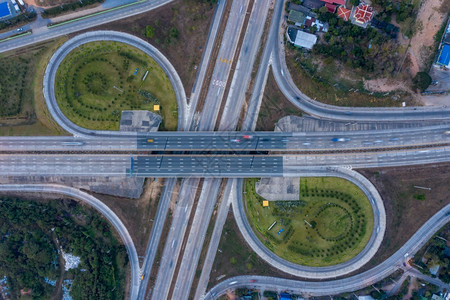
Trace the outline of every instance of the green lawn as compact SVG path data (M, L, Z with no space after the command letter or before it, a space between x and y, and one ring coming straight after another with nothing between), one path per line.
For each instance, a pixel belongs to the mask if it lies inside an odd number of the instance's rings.
M311 266L325 266L337 264L348 260L358 254L368 242L373 228L373 214L371 206L365 194L354 184L341 178L316 177L312 178L300 178L300 201L277 201L269 202L269 207L263 207L261 203L264 199L255 193L255 184L259 179L246 179L245 184L245 200L247 217L260 240L271 250L281 257L295 263ZM274 222L276 222L270 230L269 229Z
M56 96L58 104L63 112L71 121L80 126L91 129L118 130L122 110L146 110L153 111L154 104L159 104L161 111L157 112L163 117L162 130L177 130L177 108L176 97L170 82L163 70L153 59L134 47L119 42L101 42L89 43L77 48L64 59L57 72L56 85ZM148 71L148 75L144 78L146 71Z

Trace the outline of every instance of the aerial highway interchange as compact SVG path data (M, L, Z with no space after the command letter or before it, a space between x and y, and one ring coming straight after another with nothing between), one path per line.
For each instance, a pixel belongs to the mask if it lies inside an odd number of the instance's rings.
M126 245L132 269L130 299L146 299L148 280L152 267L176 177L184 177L170 232L166 242L155 285L151 291L152 299L167 299L173 282L172 299L188 298L205 234L217 197L222 178L228 178L213 234L219 236L231 203L237 219L245 222L242 211L242 178L249 177L300 176L337 176L358 182L369 199L380 201L372 206L378 216L371 239L364 252L349 263L353 267L333 266L328 271L335 272L333 276L308 273L310 278L327 278L326 290L324 284L258 276L243 276L227 279L207 292L205 283L197 288L196 298L215 298L230 288L249 286L307 293L311 295L327 295L354 290L373 283L387 276L399 268L406 254L413 255L428 238L450 219L450 209L448 205L427 222L406 244L387 260L366 272L343 279L330 279L354 271L374 255L384 235L383 207L381 199L369 181L350 168L393 166L446 162L450 161L450 109L446 107L366 108L342 108L322 104L307 97L295 86L286 65L280 28L282 20L284 1L261 0L252 2L233 1L218 56L238 61L234 73L229 64L210 61L206 50L199 69L199 75L189 102L180 79L172 65L156 48L141 40L128 34L105 31L94 31L77 36L63 45L51 59L45 73L44 90L49 111L58 124L73 136L69 137L0 137L0 174L4 176L27 176L32 175L55 176L116 176L167 177L142 267L136 259L136 251L127 231L116 215L81 191L61 186L36 185L22 186L0 186L1 191L25 190L29 192L58 192L90 203L114 225ZM60 63L70 51L79 45L94 40L112 40L128 43L151 55L163 68L176 91L180 132L131 133L88 130L75 125L64 116L56 103L54 94L55 74ZM273 4L273 16L256 79L255 89L264 87L270 65L277 83L286 98L305 112L324 119L366 122L386 121L391 122L434 121L437 125L385 130L325 132L254 132L262 95L261 91L253 91L242 132L235 131L261 37L263 33L261 20L265 20ZM159 7L173 1L147 0L134 5L65 25L43 30L24 37L0 43L0 53L137 14ZM255 244L258 240L246 224L247 231L242 233L253 249L269 263L281 269L296 267L267 254L268 249ZM222 0L218 3L205 49L213 48L226 1ZM198 201L184 254L180 249L194 201ZM200 114L196 114L199 87L208 89L205 104ZM208 87L202 87L207 64L214 64L213 79ZM210 177L202 183L202 192L198 200L193 196L200 183L199 177ZM207 256L214 258L218 246L210 245ZM181 258L181 265L176 278L175 266ZM231 90L224 102L225 89L228 85ZM244 37L238 54L238 44L241 33ZM210 271L212 260L202 268ZM222 103L225 107L220 117L219 113ZM217 122L220 132L213 132ZM246 29L244 25L247 15L249 19Z

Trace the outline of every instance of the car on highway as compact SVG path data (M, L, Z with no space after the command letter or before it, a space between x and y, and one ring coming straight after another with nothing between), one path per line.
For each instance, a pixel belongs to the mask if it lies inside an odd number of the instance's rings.
M73 142L62 142L62 144L61 142L62 146L81 146L85 144L85 142L81 141L75 141Z
M231 143L232 142L238 143L242 141L239 139L231 139Z
M17 32L19 32L23 31L23 28L19 28L18 27Z
M304 142L303 145L308 146L312 144L309 142Z
M147 142L151 143L155 141L152 139L147 139Z
M250 139L254 137L251 135L243 135L244 140L245 139Z
M332 138L331 141L336 142L343 142L351 140L349 138L335 137L336 138Z
M253 283L257 282L257 280L255 279L251 279L250 282Z

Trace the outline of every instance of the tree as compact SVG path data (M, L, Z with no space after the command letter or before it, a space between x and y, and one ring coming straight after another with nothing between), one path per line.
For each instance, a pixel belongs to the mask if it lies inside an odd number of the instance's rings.
M310 32L313 34L317 32L317 26L316 25L312 25L314 26L310 27Z
M354 6L358 6L360 2L359 0L350 0L350 3Z
M147 25L145 31L145 36L148 38L153 38L155 33L155 28L149 25Z
M421 91L425 91L428 87L431 84L432 80L430 76L427 72L418 72L414 78L413 79L413 86L415 89L419 89Z
M177 28L173 27L171 27L170 30L170 37L176 40L178 39L179 35L179 30Z

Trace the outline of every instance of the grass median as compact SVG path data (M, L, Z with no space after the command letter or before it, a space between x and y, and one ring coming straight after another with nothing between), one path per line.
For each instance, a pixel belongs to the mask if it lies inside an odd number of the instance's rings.
M118 130L122 110L148 110L162 115L163 122L160 129L165 130L175 130L177 126L177 108L176 97L172 86L167 76L159 65L150 57L141 51L129 45L117 42L110 42L102 41L85 44L72 51L64 60L58 69L55 86L57 102L64 114L74 123L85 128L97 130ZM160 105L160 111L154 111L154 105Z
M365 246L370 238L373 228L373 214L371 206L365 194L355 184L340 178L318 177L320 178L300 178L300 195L298 201L270 201L268 207L263 207L263 198L255 192L255 185L258 179L249 179L245 181L245 202L247 216L252 227L258 237L269 249L282 258L295 263L308 266L328 266L338 264L346 261L357 255Z

